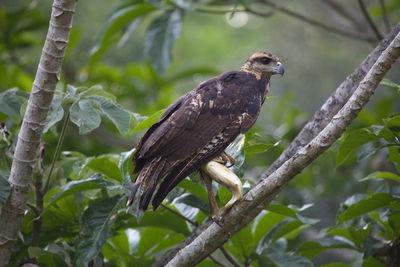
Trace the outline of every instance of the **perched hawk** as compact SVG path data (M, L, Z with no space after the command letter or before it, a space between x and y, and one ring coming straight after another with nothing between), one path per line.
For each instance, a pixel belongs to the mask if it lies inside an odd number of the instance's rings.
M228 187L232 184L229 171L221 162L218 157L229 158L223 151L240 133L244 133L252 127L259 115L260 109L268 92L270 77L275 74L284 75L284 68L279 59L269 53L259 52L250 56L239 71L229 71L202 83L169 106L159 121L148 130L137 145L134 158L135 172L140 172L133 186L128 205L132 203L134 197L139 187L141 193L139 204L139 210L145 211L152 200L153 209L157 208L172 189L187 176L198 170L207 177L223 184ZM241 197L241 185L235 184L232 190L237 199ZM212 188L208 182L207 189Z

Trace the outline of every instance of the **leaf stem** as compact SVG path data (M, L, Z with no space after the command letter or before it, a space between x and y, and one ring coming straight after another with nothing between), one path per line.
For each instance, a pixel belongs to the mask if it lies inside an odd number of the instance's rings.
M64 119L62 127L59 138L57 144L55 152L53 157L48 175L46 180L44 189L43 190L43 194L45 194L47 192L52 174L55 166L55 162L56 162L59 156L61 150L62 144L64 140L67 127L69 122L70 114L69 110L68 110Z

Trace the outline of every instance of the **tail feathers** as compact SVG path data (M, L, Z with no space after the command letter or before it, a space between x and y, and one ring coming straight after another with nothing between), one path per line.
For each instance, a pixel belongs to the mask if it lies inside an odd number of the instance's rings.
M139 201L139 209L145 212L151 200L158 183L158 182L164 175L163 171L166 161L160 158L156 158L151 161L144 166L139 175L134 185L138 185L137 188L133 188L137 191L140 185L142 194ZM131 191L135 194L136 192Z

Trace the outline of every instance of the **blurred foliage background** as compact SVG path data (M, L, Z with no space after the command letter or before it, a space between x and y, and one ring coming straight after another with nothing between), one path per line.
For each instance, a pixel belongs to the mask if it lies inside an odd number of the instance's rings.
M400 4L397 0L375 1L308 0L304 1L193 1L79 0L61 78L53 104L38 166L30 196L29 207L11 266L17 266L29 262L44 266L148 266L187 236L195 227L208 219L208 204L204 189L194 175L183 182L169 197L165 208L146 212L141 220L136 220L134 211L126 212L124 205L126 187L130 178L132 149L142 134L161 115L160 111L202 81L225 71L239 69L250 54L257 51L266 51L279 56L287 69L284 78L273 77L270 96L264 105L256 126L247 134L243 148L238 141L235 152L243 165L237 167L248 188L285 148L313 113L339 84L350 74L400 18ZM373 266L396 264L392 253L399 253L400 219L399 183L400 105L399 97L400 69L397 63L368 105L338 144L327 151L292 182L272 205L251 224L203 262L202 266L239 264L245 266ZM48 25L52 1L4 0L0 3L0 71L1 173L0 207L7 195L7 177L10 168L11 158L27 97L31 88ZM230 197L222 187L217 193L222 204ZM190 223L175 215L170 209L187 217ZM392 252L380 254L388 245ZM378 31L367 22L371 18Z

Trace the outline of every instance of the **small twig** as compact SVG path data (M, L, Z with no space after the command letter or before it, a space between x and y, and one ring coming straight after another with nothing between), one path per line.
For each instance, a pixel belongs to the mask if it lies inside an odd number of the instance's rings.
M43 191L44 195L47 192L48 188L51 178L55 165L56 162L59 156L64 139L66 131L69 121L70 114L69 111L67 111L62 127L59 139L58 140L56 148L51 164L48 176L47 177Z
M352 32L326 24L323 23L296 12L288 9L282 6L276 4L267 0L259 0L258 2L274 8L278 11L290 16L306 22L314 26L319 27L328 31L344 36L360 40L368 41L369 42L376 41L376 39L368 35L357 33L359 32Z
M360 6L362 12L365 18L373 31L379 40L383 39L383 37L379 31L377 27L370 16L366 7L363 1L362 0L358 0L358 2Z
M192 225L198 227L199 225L198 223L190 219L178 212L173 209L162 203L161 202L161 206L166 209L170 212L182 219L188 222Z
M225 257L233 266L237 267L241 267L241 265L236 262L236 261L230 254L222 245L220 248L219 246L219 248Z
M390 33L391 28L389 18L387 13L386 6L384 0L379 0L382 12L382 15L383 19L386 29L387 34L389 31Z

